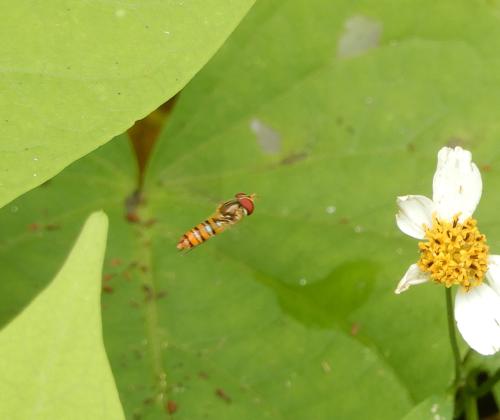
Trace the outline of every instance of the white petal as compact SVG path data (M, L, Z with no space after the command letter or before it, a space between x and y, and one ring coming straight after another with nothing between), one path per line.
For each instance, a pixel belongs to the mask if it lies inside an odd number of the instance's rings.
M396 222L401 231L412 237L419 239L423 239L425 235L423 225L432 226L432 214L434 210L433 202L428 197L417 195L409 195L407 196L401 196L397 198L397 203L399 210L396 216Z
M500 255L488 255L488 270L486 276L490 285L495 291L496 293L500 295Z
M438 216L443 219L450 220L456 213L461 213L460 220L461 222L472 215L480 199L482 190L482 182L480 173L477 167L471 160L471 153L459 147L452 148L444 147L438 152L438 162L433 181L433 198Z
M412 264L407 271L399 283L395 291L396 294L399 294L409 289L410 286L417 285L429 281L429 276L418 268L417 264Z
M490 355L495 353L500 350L500 296L495 293L486 283L473 288L467 292L461 289L457 293L455 301L455 317L458 329L469 346L482 355Z

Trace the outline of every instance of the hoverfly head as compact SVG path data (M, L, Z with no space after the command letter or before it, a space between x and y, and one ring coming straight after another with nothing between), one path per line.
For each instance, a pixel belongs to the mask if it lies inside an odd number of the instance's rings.
M245 210L247 214L247 215L251 215L253 213L254 209L254 204L255 194L251 194L249 195L245 193L237 193L235 196L239 203Z

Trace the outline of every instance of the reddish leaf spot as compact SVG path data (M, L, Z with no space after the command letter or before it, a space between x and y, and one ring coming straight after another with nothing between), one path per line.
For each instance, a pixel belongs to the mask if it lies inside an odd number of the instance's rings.
M138 214L134 212L130 212L132 213L127 213L126 216L127 221L131 223L138 223L140 222L140 218Z
M217 388L215 391L216 396L217 396L223 400L227 403L231 403L232 400L231 399L225 392L222 388Z
M169 414L173 414L178 410L178 406L176 402L172 400L168 400L166 404L166 409Z
M103 281L110 281L114 276L114 274L108 273L103 275Z
M351 335L355 336L359 333L360 327L361 326L357 323L353 323L351 326Z

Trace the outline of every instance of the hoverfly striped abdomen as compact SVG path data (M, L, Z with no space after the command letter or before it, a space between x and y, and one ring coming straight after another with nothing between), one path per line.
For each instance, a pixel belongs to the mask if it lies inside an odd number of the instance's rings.
M220 205L213 216L209 217L208 219L192 228L181 237L176 247L181 250L194 248L212 237L223 231L228 227L240 221L244 216L252 214L254 209L254 194L248 195L244 193L239 193L235 195L235 199L230 200Z

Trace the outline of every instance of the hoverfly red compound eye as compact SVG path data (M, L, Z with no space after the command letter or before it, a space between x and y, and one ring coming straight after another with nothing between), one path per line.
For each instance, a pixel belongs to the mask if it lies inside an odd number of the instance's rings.
M247 215L251 215L253 213L254 209L254 204L252 199L250 198L245 194L241 196L237 195L238 202L239 202L242 207L246 210L247 214Z

